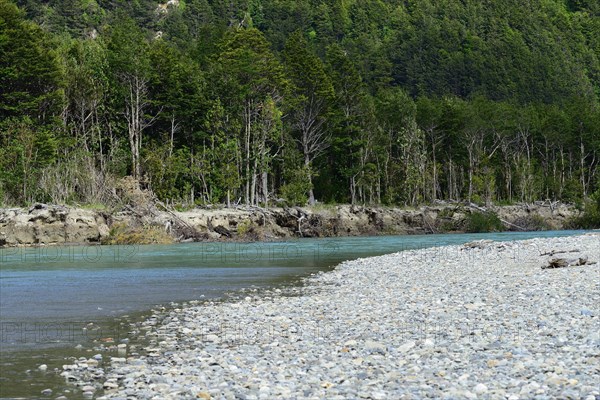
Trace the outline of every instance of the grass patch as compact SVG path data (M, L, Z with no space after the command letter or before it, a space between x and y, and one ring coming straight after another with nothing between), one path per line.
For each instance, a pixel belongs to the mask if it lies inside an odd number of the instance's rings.
M137 227L132 227L122 223L114 223L110 229L108 237L101 243L107 245L158 244L170 244L174 242L174 238L166 232L165 232L163 228L155 226Z

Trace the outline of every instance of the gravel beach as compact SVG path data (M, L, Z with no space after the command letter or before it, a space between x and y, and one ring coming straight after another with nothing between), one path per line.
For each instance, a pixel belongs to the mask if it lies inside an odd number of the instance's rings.
M600 400L600 237L600 233L572 237L506 242L475 242L466 245L431 248L345 262L332 271L311 276L302 287L246 294L237 301L214 303L192 303L151 317L139 327L148 344L143 347L128 346L126 356L116 357L103 369L85 360L64 367L63 376L83 388L87 397L102 393L102 398L299 399L410 399L430 398L550 399L554 398ZM587 260L587 264L542 270L552 259Z

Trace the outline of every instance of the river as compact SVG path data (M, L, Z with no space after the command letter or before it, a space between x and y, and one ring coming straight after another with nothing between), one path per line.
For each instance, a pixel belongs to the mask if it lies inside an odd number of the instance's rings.
M52 398L62 395L72 399L80 396L77 391L67 385L54 369L61 371L61 365L69 363L69 357L89 357L99 352L99 343L110 338L116 343L128 340L130 323L147 316L153 307L194 300L217 299L244 289L260 289L301 283L301 278L319 271L325 271L346 260L397 252L402 250L463 243L478 239L519 240L537 237L571 236L582 231L552 231L548 232L511 232L487 234L459 234L308 239L268 243L195 243L153 246L73 246L0 249L0 398L41 398L41 391L48 388L53 390ZM49 366L45 372L37 368L42 364Z

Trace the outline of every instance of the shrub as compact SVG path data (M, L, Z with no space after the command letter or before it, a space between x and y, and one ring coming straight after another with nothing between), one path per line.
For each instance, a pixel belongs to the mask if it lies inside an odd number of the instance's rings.
M573 229L595 229L600 228L600 187L584 204L584 209L583 213L579 216L572 219L567 223L567 227Z
M288 205L293 206L295 205L302 206L306 205L308 198L308 193L311 188L311 185L308 179L308 173L310 173L306 168L296 170L291 173L291 178L288 183L287 183L280 188L280 194Z
M437 231L441 233L448 232L456 231L461 229L460 222L453 218L455 214L455 208L451 207L447 207L441 209L437 215L435 222Z
M454 209L450 207L445 207L447 208L442 208L437 215L438 218L452 218L454 215Z
M249 233L250 233L254 230L254 226L253 222L249 219L245 219L239 223L237 227L237 231L238 235L243 236L244 236Z
M450 232L457 231L458 229L457 225L458 225L455 221L451 220L442 220L438 225L436 230L440 233Z
M479 233L492 232L503 231L504 227L500 219L495 213L491 212L474 212L466 216L466 221L465 231L471 233Z

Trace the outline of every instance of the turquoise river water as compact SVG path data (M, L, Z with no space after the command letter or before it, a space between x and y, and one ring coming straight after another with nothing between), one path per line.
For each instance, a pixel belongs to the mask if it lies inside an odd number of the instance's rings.
M81 396L76 389L67 385L59 373L63 364L69 364L69 358L96 354L99 341L109 337L116 342L127 340L130 324L147 316L153 307L192 300L219 299L229 293L250 288L264 288L298 284L303 277L319 271L325 271L346 260L397 252L402 250L463 243L478 239L519 240L537 237L571 236L582 231L553 231L549 232L519 232L484 234L459 234L308 239L268 243L199 243L147 246L72 246L0 249L0 398L43 398L41 391L49 388L53 390L52 398L63 395L71 399ZM45 372L37 369L42 363L49 367Z

